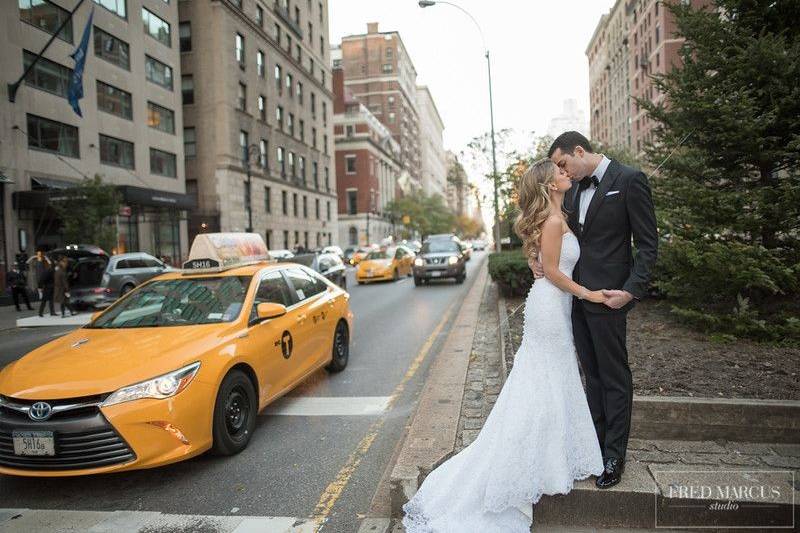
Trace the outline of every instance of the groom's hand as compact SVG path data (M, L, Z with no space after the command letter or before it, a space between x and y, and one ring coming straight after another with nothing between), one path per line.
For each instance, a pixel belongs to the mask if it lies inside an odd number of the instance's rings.
M620 309L630 302L633 298L632 294L623 290L603 290L602 293L607 298L605 305L613 309Z
M541 263L535 258L528 258L528 264L531 269L535 279L541 279L545 277L543 267Z

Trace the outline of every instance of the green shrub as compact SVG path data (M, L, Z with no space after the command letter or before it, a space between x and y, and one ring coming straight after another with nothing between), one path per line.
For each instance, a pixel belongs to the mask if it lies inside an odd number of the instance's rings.
M526 296L532 285L534 279L527 262L527 258L523 253L521 248L515 250L491 253L488 258L488 271L493 281L497 283L502 295L509 297L512 296Z

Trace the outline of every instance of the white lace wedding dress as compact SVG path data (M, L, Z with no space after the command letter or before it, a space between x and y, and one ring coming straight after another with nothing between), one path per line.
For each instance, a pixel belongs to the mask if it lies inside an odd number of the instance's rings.
M535 281L525 303L523 338L515 357L513 367L492 411L475 441L464 450L441 465L430 474L414 497L404 506L405 516L403 523L408 533L502 533L529 533L532 520L532 506L543 495L564 494L572 490L573 481L603 472L602 457L579 374L571 324L571 295L559 289L545 278ZM570 277L580 254L578 240L571 232L563 236L559 269Z

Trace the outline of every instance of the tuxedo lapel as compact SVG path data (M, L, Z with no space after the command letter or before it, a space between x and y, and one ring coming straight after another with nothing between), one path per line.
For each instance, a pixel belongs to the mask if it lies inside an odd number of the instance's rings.
M606 193L610 190L617 178L621 172L619 165L614 159L609 164L597 190L595 192L588 207L583 226L582 235L586 234L597 212L605 198Z
M573 232L577 235L579 234L578 229L578 213L580 192L579 189L578 182L573 182L572 187L565 195L565 200L568 198L572 200L568 202L566 200L562 208L566 213L568 225Z

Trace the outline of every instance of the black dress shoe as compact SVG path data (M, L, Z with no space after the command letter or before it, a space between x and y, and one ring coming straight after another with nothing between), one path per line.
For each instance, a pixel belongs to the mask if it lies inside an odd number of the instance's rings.
M597 487L602 489L609 488L617 484L621 481L622 474L624 470L624 459L616 458L608 458L605 463L604 472L596 479L595 483Z

